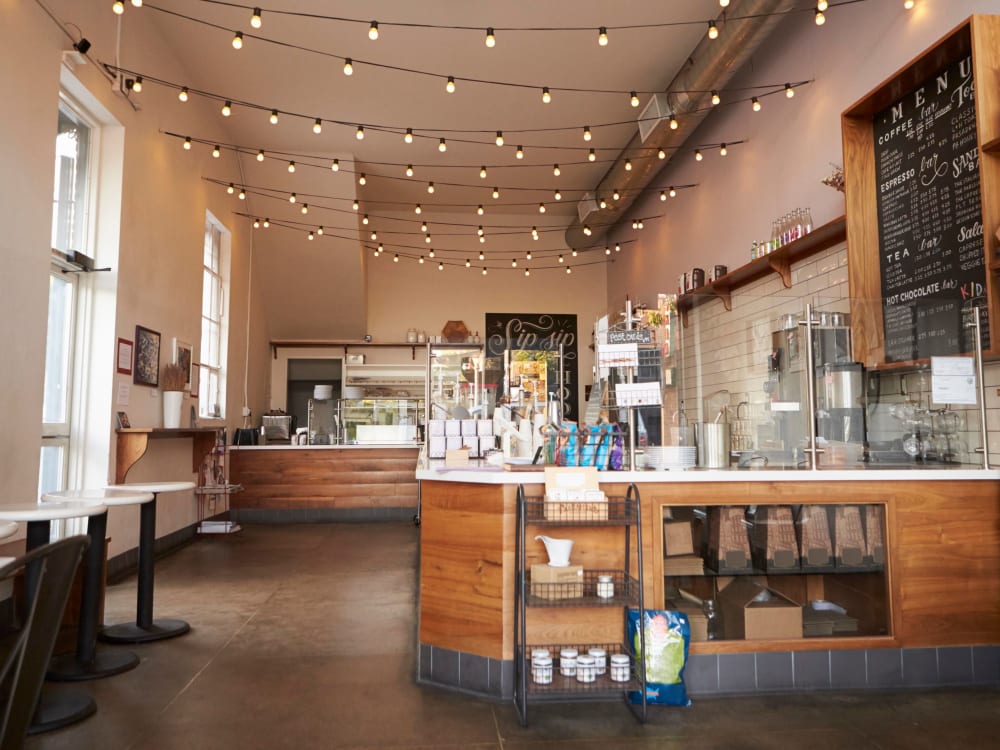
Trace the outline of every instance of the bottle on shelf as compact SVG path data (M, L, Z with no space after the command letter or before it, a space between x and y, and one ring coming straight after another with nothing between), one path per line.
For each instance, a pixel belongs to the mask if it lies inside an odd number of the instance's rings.
M806 233L810 233L813 228L813 221L811 215L811 209L807 207L804 210L804 219L805 229Z

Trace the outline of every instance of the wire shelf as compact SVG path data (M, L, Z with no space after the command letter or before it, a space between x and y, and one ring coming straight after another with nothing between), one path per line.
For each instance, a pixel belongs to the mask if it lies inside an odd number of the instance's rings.
M636 660L632 649L621 643L592 643L588 644L553 644L525 646L524 651L521 656L523 673L527 676L526 685L527 693L531 695L533 701L576 699L592 696L597 699L615 695L626 691L641 690L641 684L636 669ZM567 648L576 649L580 655L586 655L590 648L600 648L606 651L605 674L596 674L593 682L579 682L575 676L562 675L560 669L560 651ZM538 649L547 649L552 657L552 682L547 684L533 682L532 675L531 652ZM611 656L624 654L629 656L629 681L616 681L611 679Z
M634 607L638 605L638 581L619 569L594 570L584 570L581 582L565 583L531 582L530 571L526 571L526 582L529 592L524 601L528 607L620 607L625 606ZM611 582L604 585L613 587L613 595L609 597L598 596L599 586L598 576L611 576Z
M638 519L638 506L636 501L620 496L609 496L605 501L548 501L543 497L526 497L524 502L525 514L525 521L530 524L541 525L577 525L586 526L635 525Z

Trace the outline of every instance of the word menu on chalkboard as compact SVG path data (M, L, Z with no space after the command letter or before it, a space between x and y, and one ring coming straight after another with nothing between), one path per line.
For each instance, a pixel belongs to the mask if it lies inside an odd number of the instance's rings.
M973 307L981 308L983 349L990 345L986 301L986 278L972 59L965 56L875 116L873 125L885 362L899 362L967 352L974 350Z

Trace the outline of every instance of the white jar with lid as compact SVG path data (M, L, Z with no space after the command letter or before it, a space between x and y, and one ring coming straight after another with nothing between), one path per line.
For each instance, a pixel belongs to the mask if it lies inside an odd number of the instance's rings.
M549 649L543 648L533 648L531 651L531 659L533 663L537 658L545 657L546 658L551 658L551 654Z
M415 328L410 328L407 330L406 339L407 343L417 343L417 339L418 335Z
M614 583L611 575L597 575L596 594L600 598L614 598Z
M595 674L598 675L602 675L606 673L607 669L607 657L606 650L602 648L590 648L588 651L588 655L594 658Z
M560 674L564 676L573 677L576 675L576 667L578 654L578 650L573 648L565 648L560 650L559 667Z
M532 658L532 665L531 669L533 682L537 684L551 684L553 677L553 669L551 656L538 656Z
M627 682L630 677L630 659L628 655L622 654L615 654L610 657L610 680L618 682Z
M576 678L578 682L585 683L591 683L595 681L596 677L595 660L593 656L587 655L579 655L576 661Z

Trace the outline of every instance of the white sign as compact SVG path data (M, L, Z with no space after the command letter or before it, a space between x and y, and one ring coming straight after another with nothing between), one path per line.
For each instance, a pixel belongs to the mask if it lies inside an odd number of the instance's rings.
M977 405L976 390L976 378L974 366L974 359L970 357L931 357L932 383L932 401L938 404Z

